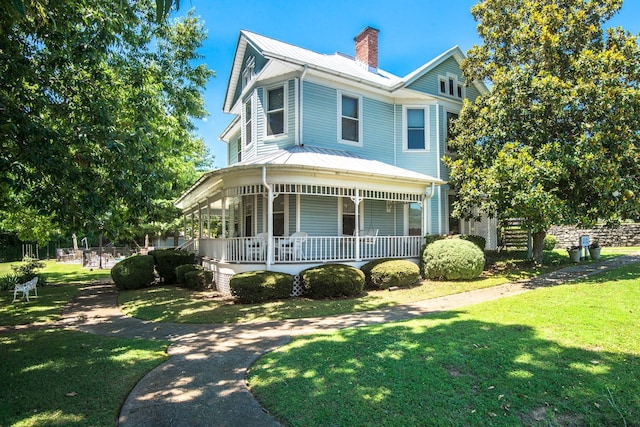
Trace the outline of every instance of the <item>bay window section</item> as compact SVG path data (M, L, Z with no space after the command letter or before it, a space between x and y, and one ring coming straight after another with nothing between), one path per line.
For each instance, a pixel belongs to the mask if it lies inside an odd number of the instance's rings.
M252 144L253 140L253 131L252 108L252 99L250 98L244 103L244 137L245 145L248 146Z

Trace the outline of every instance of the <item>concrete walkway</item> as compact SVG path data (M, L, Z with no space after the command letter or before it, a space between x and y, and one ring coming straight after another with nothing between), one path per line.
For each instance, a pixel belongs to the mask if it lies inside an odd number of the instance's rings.
M474 303L478 303L518 294L540 287L551 286L586 277L608 269L640 261L640 252L600 263L580 264L525 281L379 310L320 318L312 318L260 323L221 325L192 325L148 322L124 316L117 308L117 291L111 284L86 286L77 298L64 310L62 325L85 332L116 337L134 337L171 341L168 361L148 373L132 390L121 410L119 424L124 427L163 426L274 426L281 425L260 407L245 386L246 371L259 356L287 343L294 336L407 319L433 312L456 309Z

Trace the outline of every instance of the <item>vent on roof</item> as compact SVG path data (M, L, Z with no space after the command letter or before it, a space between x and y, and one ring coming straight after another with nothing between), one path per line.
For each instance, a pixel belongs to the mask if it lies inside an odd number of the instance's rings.
M356 61L362 64L366 67L369 67L377 70L378 66L378 36L379 30L372 27L368 26L354 38L355 43Z

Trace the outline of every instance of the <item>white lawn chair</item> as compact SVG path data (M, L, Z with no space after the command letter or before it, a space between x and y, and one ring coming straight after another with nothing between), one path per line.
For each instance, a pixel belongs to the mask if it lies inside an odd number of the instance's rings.
M282 259L291 260L304 260L306 257L303 248L308 236L306 232L294 232L288 239L284 239L281 243L279 249Z
M368 229L366 230L360 230L360 236L364 239L362 240L365 244L369 244L372 245L376 243L379 230L377 229Z
M246 252L247 259L252 261L264 259L265 247L266 240L268 236L268 233L259 233L252 238L246 240L245 248Z
M18 291L23 293L22 299L26 297L26 301L29 302L29 293L32 289L37 297L37 289L36 285L37 285L38 278L37 276L24 283L16 285L14 291L14 297L12 303L14 303L16 299Z

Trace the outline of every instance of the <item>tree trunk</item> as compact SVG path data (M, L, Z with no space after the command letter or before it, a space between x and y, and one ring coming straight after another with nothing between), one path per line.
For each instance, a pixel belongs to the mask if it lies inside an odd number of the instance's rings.
M533 259L535 263L539 264L543 264L544 244L544 240L546 235L546 231L540 231L532 233L533 239Z

